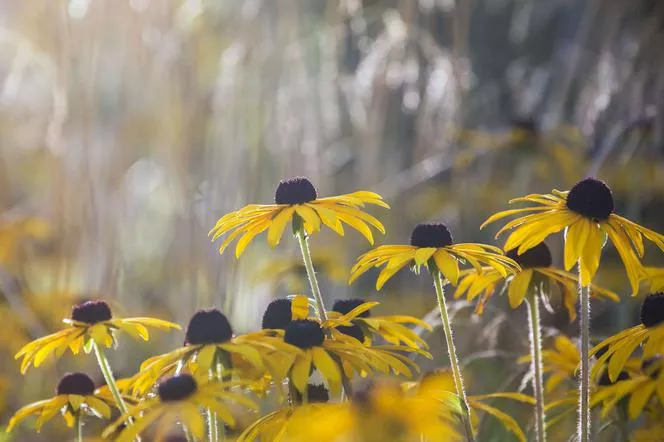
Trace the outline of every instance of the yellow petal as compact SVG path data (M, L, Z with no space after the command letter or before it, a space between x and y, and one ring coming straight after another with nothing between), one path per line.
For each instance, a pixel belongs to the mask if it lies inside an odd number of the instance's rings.
M512 280L509 285L508 294L510 306L513 308L520 306L528 292L531 279L533 274L531 269L527 269L517 274Z
M291 300L291 314L293 320L303 319L307 319L309 312L309 301L308 297L301 295L296 295Z
M293 207L287 207L280 212L272 219L271 224L269 228L267 237L268 243L272 248L279 244L281 238L284 230L289 221L291 221L295 210Z
M628 413L631 420L637 419L641 414L645 406L654 392L655 388L655 381L648 380L633 392L628 403Z
M453 286L457 286L459 275L459 265L457 260L451 255L443 249L439 249L434 256L435 263L439 270L443 275Z
M341 382L341 370L329 354L322 348L316 347L312 349L314 366L319 370L330 386L330 390L334 395L339 393Z
M297 390L302 393L307 389L308 381L309 381L312 358L312 351L305 351L302 355L297 358L291 370L291 381Z

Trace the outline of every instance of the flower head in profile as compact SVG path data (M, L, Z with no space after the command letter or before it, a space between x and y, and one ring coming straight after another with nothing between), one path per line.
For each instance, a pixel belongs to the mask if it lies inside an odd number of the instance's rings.
M284 376L282 367L274 363L273 355L283 353L288 355L299 352L298 348L284 343L281 338L268 333L260 332L234 336L230 323L224 314L216 308L198 310L192 317L186 329L184 346L167 353L150 358L142 363L140 371L133 379L132 389L136 393L144 392L150 389L159 378L175 372L178 367L203 375L213 372L222 375L231 370L242 372L249 369L253 374L256 370L262 373L268 372L279 381Z
M415 331L406 325L413 325L428 330L433 329L429 324L415 317L405 315L373 316L370 309L380 304L376 302L366 302L360 299L342 299L335 302L332 309L328 314L329 320L324 326L335 327L337 331L370 345L378 337L393 345L404 345L416 349L425 349L429 346Z
M116 432L130 417L135 420L134 425L125 427L114 440L118 442L128 442L132 441L153 423L159 422L159 427L162 435L171 430L176 423L180 423L188 429L197 440L201 440L205 434L205 423L201 409L205 408L215 412L222 423L234 428L236 421L230 409L229 403L255 410L258 408L254 402L239 393L231 391L232 384L224 382L201 380L189 374L181 374L161 380L156 389L156 394L152 395L133 407L105 430L103 436L107 437Z
M657 292L646 296L642 304L640 314L641 324L622 331L606 339L597 345L591 350L591 354L601 354L592 369L591 376L596 377L607 367L610 380L615 382L630 357L641 346L644 359L652 358L664 353L664 292Z
M377 278L376 289L379 290L395 273L410 264L417 272L422 265L426 265L430 269L437 269L452 285L456 285L458 280L460 271L459 266L460 262L468 262L480 272L482 265L488 265L504 276L517 271L519 267L513 260L505 256L499 248L487 245L471 243L462 243L454 244L449 229L443 224L418 224L414 229L411 235L410 245L388 245L380 246L360 256L351 271L350 283L372 268L385 266Z
M552 258L548 246L543 242L519 255L515 249L508 251L506 255L516 261L521 269L514 274L504 277L493 268L485 267L479 272L474 269L463 271L455 294L455 299L466 295L469 302L479 296L479 301L476 308L476 314L482 314L484 306L489 299L496 293L498 285L502 284L508 295L510 306L516 308L521 305L528 293L535 289L543 296L549 296L551 292L550 287L556 287L560 294L571 321L576 319L576 306L578 295L577 287L578 279L576 275L552 267ZM598 299L606 298L615 301L620 300L615 293L591 284L591 295Z
M166 321L154 318L143 317L125 318L113 318L111 310L106 302L99 300L87 301L73 306L71 317L62 321L69 326L58 332L35 340L25 345L16 355L16 359L23 358L21 364L21 373L25 373L31 365L37 367L52 354L58 359L68 349L75 355L79 353L82 347L87 354L92 350L92 344L95 343L100 346L110 347L116 343L116 333L120 331L124 332L135 338L147 341L149 337L147 327L152 327L160 329L180 329L179 325Z
M342 236L344 235L344 224L354 228L373 245L373 235L367 223L385 234L384 226L374 217L361 210L367 204L389 208L380 195L367 191L359 191L348 194L323 198L319 198L316 189L308 179L303 176L280 181L275 194L275 204L261 205L252 204L226 215L219 219L215 226L209 233L213 241L227 234L219 249L221 254L233 240L240 237L235 250L236 257L239 257L254 237L267 230L268 244L273 247L278 245L286 227L290 222L296 232L301 226L310 235L319 231L322 224Z
M517 253L522 254L543 241L551 234L565 230L564 267L569 271L578 261L581 284L585 286L590 284L599 266L601 251L607 237L613 243L623 262L634 294L638 291L640 281L647 277L639 259L644 255L644 238L655 244L664 251L664 236L652 231L616 214L612 192L604 182L593 178L587 178L577 183L570 191L562 192L554 189L551 194L534 194L511 200L510 203L523 202L535 204L534 206L498 212L487 219L481 227L511 215L524 215L506 224L497 234L497 236L508 230L513 230L505 244L505 250L517 249Z
M68 427L73 427L78 416L85 415L109 419L111 415L110 405L113 405L113 400L96 394L94 384L91 378L82 372L66 373L57 384L55 396L49 399L39 401L25 406L18 410L10 420L6 430L9 433L15 426L28 417L32 415L38 416L35 429L39 432L44 423L50 420L58 414L62 415Z
M431 357L428 353L422 350L408 347L391 345L370 347L364 345L356 339L337 330L333 327L329 329L331 336L326 336L325 328L317 320L309 319L293 320L285 327L284 342L299 348L303 351L296 355L288 369L289 378L295 388L300 392L304 392L307 387L312 369L317 369L328 384L330 391L336 395L340 390L342 383L342 373L351 379L355 374L381 372L387 374L391 372L398 375L402 374L409 377L418 370L417 364L403 354L416 352L426 357Z

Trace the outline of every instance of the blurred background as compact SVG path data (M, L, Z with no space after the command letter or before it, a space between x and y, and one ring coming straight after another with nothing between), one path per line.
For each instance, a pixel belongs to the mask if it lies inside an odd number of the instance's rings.
M97 373L94 363L68 357L21 377L12 355L27 341L59 329L73 302L100 296L109 301L116 316L155 316L185 324L196 308L217 306L228 314L237 333L258 328L264 306L274 297L308 291L295 242L286 240L275 250L256 240L238 262L230 253L220 256L206 234L219 217L248 203L271 203L279 179L307 175L325 196L365 189L381 193L394 208L375 212L389 230L377 243L405 243L415 223L434 219L449 224L456 241L494 242L495 226L479 232L480 223L514 196L567 188L589 174L605 179L612 187L620 213L652 229L664 232L663 101L664 4L654 0L147 0L0 0L0 324L0 426L21 405L50 395L59 375L74 368ZM528 350L525 309L512 312L501 297L495 297L480 318L463 302L455 303L458 350L465 363L471 393L519 388L525 367L514 361ZM350 296L381 300L380 311L425 316L435 305L429 280L404 272L377 295L372 274L347 287L348 268L369 245L351 230L343 240L326 232L311 241L327 302ZM120 378L134 373L143 359L182 344L183 333L159 334L149 344L124 341L112 360ZM619 305L599 304L594 307L594 329L599 337L637 322L638 300L627 299ZM598 283L628 296L628 283L614 249L605 250ZM554 302L555 314L545 314L546 333L576 335L577 327ZM41 437L20 429L13 440L52 440L62 429L54 422ZM437 333L430 339L435 358L425 369L445 364L446 354ZM486 440L511 440L489 419L481 427ZM559 264L561 240L550 241ZM530 411L511 409L525 424ZM657 265L655 253L649 253L646 264Z

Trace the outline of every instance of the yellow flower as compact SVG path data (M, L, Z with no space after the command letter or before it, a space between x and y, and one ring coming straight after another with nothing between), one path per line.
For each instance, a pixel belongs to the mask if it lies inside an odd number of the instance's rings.
M664 268L656 268L646 267L645 271L647 275L647 279L650 283L650 291L655 292L664 290Z
M592 349L590 353L591 355L604 351L598 359L591 372L591 376L596 377L608 361L608 373L611 381L615 381L620 373L624 368L628 359L639 346L643 348L643 358L651 358L664 353L664 293L659 292L647 295L642 304L640 316L641 324L622 331L606 339Z
M629 419L634 420L640 416L651 400L664 404L664 365L661 355L644 360L639 371L621 372L614 382L606 377L599 383L604 385L597 394L593 396L593 404L603 402L602 417L606 417L611 410L617 406L618 402L627 397L627 412Z
M285 376L288 364L293 358L292 354L301 352L298 348L284 343L280 336L284 332L270 331L257 332L234 337L232 328L226 316L217 309L198 310L194 315L187 326L184 346L168 353L152 357L142 363L139 373L133 378L132 387L134 394L142 393L150 389L160 377L175 373L178 367L204 376L211 372L218 373L233 371L241 374L250 371L253 377L261 375L268 371L274 380L279 381Z
M9 220L3 220L0 224L0 265L6 266L11 265L16 257L21 241L26 238L32 238L41 239L47 237L50 233L50 226L44 221L38 218L30 217L20 217L20 218Z
M282 440L290 440L289 437L292 431L290 427L291 422L306 419L305 416L327 409L333 409L338 406L335 404L328 404L329 398L329 393L324 385L315 385L309 384L307 387L307 403L280 408L261 417L246 428L243 432L236 440L236 442L249 442L257 440L271 441Z
M544 243L540 243L519 256L514 249L505 254L516 261L522 269L516 273L506 278L495 270L489 267L485 267L479 272L474 269L463 271L454 298L459 298L465 294L469 302L481 295L475 312L482 315L484 305L496 291L497 285L504 282L503 290L507 290L510 306L516 308L521 305L533 285L544 296L551 296L549 286L553 285L559 289L563 303L567 310L571 321L576 320L576 305L578 297L577 285L578 276L552 267L552 259L548 246ZM616 301L620 300L616 294L591 284L591 296L601 299L603 297Z
M44 423L61 413L68 427L73 427L78 416L87 415L110 419L111 411L109 404L113 405L112 399L101 396L96 393L92 379L83 373L68 373L63 376L58 383L54 397L27 405L18 410L10 420L6 430L9 433L20 422L31 415L37 415L36 430L39 432Z
M482 411L496 418L507 430L511 432L522 442L526 442L526 437L517 421L499 408L486 404L485 401L493 399L507 399L514 400L531 405L535 405L535 398L521 393L511 392L502 392L474 396L470 395L467 397L469 406L471 407L471 419L475 428L479 420L477 412ZM444 369L428 373L424 375L419 384L410 385L411 388L417 387L419 396L426 397L440 401L449 401L452 396L458 403L458 396L455 395L456 390L452 374L449 370ZM463 413L461 407L453 407L454 412L460 415Z
M459 407L458 400L439 400L426 395L415 394L406 394L398 383L381 382L368 389L368 391L357 394L351 401L337 404L330 404L317 410L291 416L289 427L289 441L306 441L313 440L323 442L345 440L356 440L366 442L399 441L420 441L424 439L434 441L458 441L462 438L455 428L457 418L453 410Z
M368 252L358 258L357 262L351 270L350 283L372 268L386 265L377 278L376 289L380 290L391 277L408 264L412 264L417 272L425 264L430 268L437 268L451 284L456 285L459 277L459 262L468 262L480 272L482 263L488 265L506 277L508 273L513 273L520 267L512 260L504 256L499 248L487 245L468 243L453 244L451 235L447 227L442 224L418 224L414 229L411 235L411 245L384 245Z
M299 177L280 182L275 193L275 204L263 205L249 205L237 211L223 216L209 233L213 241L230 232L219 248L221 254L233 240L242 235L236 246L235 254L238 258L255 236L267 230L267 239L270 246L274 247L279 243L286 225L291 221L296 231L301 224L308 234L318 232L323 224L342 236L344 235L343 222L361 233L373 245L373 236L367 222L379 231L385 233L383 225L374 217L360 210L366 203L389 208L380 195L366 191L360 191L349 194L318 199L317 191L307 178Z
M428 330L433 329L429 324L415 317L403 315L383 316L372 316L370 310L380 304L376 302L366 302L360 299L348 299L344 300L337 300L334 305L332 311L328 312L329 319L323 327L332 327L344 334L370 345L376 335L392 345L404 345L416 349L429 347L417 333L403 324L413 324Z
M413 371L418 371L418 366L410 359L399 352L415 352L430 358L430 354L422 350L403 346L388 345L384 346L367 347L354 338L348 336L333 328L328 329L332 337L327 337L324 329L318 321L309 319L298 319L290 322L285 328L284 341L301 349L302 353L296 354L288 370L289 378L295 388L300 392L304 392L307 386L312 367L317 369L326 381L331 391L336 395L340 390L344 373L349 379L356 373L371 373L376 371L387 373L401 374L410 377Z
M526 202L538 204L537 206L508 210L496 213L487 219L481 227L508 216L535 212L516 219L506 224L497 235L514 228L505 245L506 250L517 248L519 255L540 243L551 234L566 229L564 259L564 267L569 271L578 261L581 284L585 286L589 285L598 269L602 248L607 236L616 248L624 264L634 295L638 290L640 280L647 277L639 259L644 255L644 237L657 245L660 249L664 250L664 236L641 226L614 213L614 203L611 191L607 185L601 181L591 178L586 178L575 185L570 191L564 192L553 190L551 194L532 194L509 202Z
M25 373L31 365L38 367L49 355L54 354L57 359L68 349L75 355L79 353L82 346L86 354L91 351L93 342L100 346L110 347L115 344L115 331L120 330L127 333L133 337L147 341L149 337L147 326L163 329L180 329L179 325L166 321L147 317L125 318L113 318L109 306L103 301L88 301L77 305L72 308L72 317L63 320L69 327L53 334L35 340L27 344L15 355L16 359L23 357L21 364L21 373Z
M134 418L134 424L123 429L114 441L119 442L128 442L133 440L153 423L159 422L156 432L155 440L159 440L168 433L177 421L189 430L195 439L203 439L205 432L205 422L201 412L203 408L213 411L222 422L230 427L234 427L236 422L226 402L231 402L254 410L258 408L254 402L239 393L231 391L232 384L220 382L201 381L188 374L182 374L165 379L158 384L156 395L149 397L130 409L127 414L123 415L104 431L103 437L107 437L112 434L126 421L130 418Z
M664 441L664 421L660 418L664 413L664 405L659 403L659 406L646 411L645 422L636 430L630 435L630 442L659 442Z
M267 283L275 287L279 284L283 284L289 292L296 293L304 291L308 286L307 279L306 268L301 257L290 257L278 256L270 260L254 274L252 280L258 283ZM341 262L340 258L344 253L338 249L336 253L328 249L321 251L314 250L312 253L312 263L317 274L323 274L329 281L337 283L345 282L348 277L348 268Z

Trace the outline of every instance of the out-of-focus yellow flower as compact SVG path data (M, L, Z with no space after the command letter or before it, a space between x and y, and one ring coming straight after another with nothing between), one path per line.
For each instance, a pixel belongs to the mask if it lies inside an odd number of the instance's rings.
M133 440L153 423L159 422L155 440L161 440L168 433L178 421L197 439L203 438L205 433L205 422L200 409L206 408L214 412L223 423L231 427L235 426L235 421L227 402L231 402L254 410L258 408L254 402L239 393L231 391L232 384L214 381L201 381L188 374L181 374L166 379L160 382L157 387L157 394L142 401L117 420L104 431L103 438L114 434L121 425L130 418L134 418L134 424L123 429L114 441L119 442L129 442Z
M322 224L342 236L344 235L343 222L361 233L373 245L373 236L367 222L379 231L385 233L383 225L374 217L360 210L366 203L389 208L380 195L367 191L359 191L349 194L318 199L317 190L307 178L299 177L280 182L275 192L275 204L261 205L249 205L235 212L230 213L219 219L215 226L209 233L213 241L230 232L218 249L221 254L232 241L241 235L234 252L238 258L254 237L266 230L268 243L273 248L279 243L286 225L292 223L295 232L301 226L310 235L320 230Z
M351 270L350 283L372 268L386 265L378 276L375 289L379 290L394 274L410 263L418 272L421 265L425 265L437 268L452 285L456 285L459 277L459 262L468 262L479 271L482 264L489 265L502 275L506 276L517 271L520 267L512 260L504 256L502 250L496 247L482 244L466 243L453 244L451 233L444 224L418 224L414 229L411 235L410 245L384 245L368 252L358 258L357 262Z
M110 405L113 405L113 400L96 394L93 381L85 373L68 373L63 376L56 387L56 396L27 405L17 411L10 420L6 430L9 433L17 424L31 415L37 415L36 430L39 432L43 424L55 417L58 413L62 414L68 427L73 427L79 415L88 415L109 419L111 415Z
M27 344L15 355L16 359L23 358L21 365L21 373L25 373L31 365L37 367L48 357L53 354L58 359L68 349L75 355L79 353L82 346L86 354L91 351L93 342L100 346L111 347L115 342L115 332L120 330L135 338L147 341L149 339L148 326L163 329L180 329L179 325L163 320L145 317L127 318L113 318L110 307L103 301L89 301L76 305L72 309L72 316L63 320L69 327L53 334L35 340Z
M415 317L403 315L377 316L371 316L371 309L380 304L376 302L366 302L360 299L337 300L328 315L329 320L324 326L332 325L339 331L369 345L376 336L394 345L405 345L412 348L429 348L426 343L416 332L409 328L405 324L417 325L427 330L433 329L429 324ZM348 323L352 325L342 325Z
M268 283L274 286L283 283L288 291L292 293L298 293L303 291L308 287L306 269L301 258L280 256L270 259L265 266L261 268L254 274L253 279L256 283ZM312 262L317 274L322 274L332 282L339 283L345 282L348 277L348 268L340 262L341 252L334 253L327 249L321 251L315 250L312 253Z
M664 413L664 404L660 404L656 407L653 407L645 413L645 420L644 424L630 435L630 442L660 442L664 440L664 422L661 417Z
M664 291L664 268L658 268L646 267L645 270L647 275L648 275L647 279L650 283L650 291L653 292Z
M514 249L507 252L507 256L515 260L520 266L521 270L515 274L504 277L494 269L489 267L484 267L479 271L472 269L461 272L460 279L455 295L457 299L465 294L470 302L480 295L476 310L476 314L482 314L485 304L496 291L498 284L504 282L503 290L507 290L510 306L516 308L521 305L531 288L535 286L542 296L551 296L550 286L558 287L563 303L572 322L576 319L576 305L578 297L577 284L579 278L575 275L552 267L552 258L548 246L543 242L519 255ZM615 293L591 284L591 295L598 299L607 298L614 301L618 301L619 297Z
M664 353L664 293L659 292L647 295L642 304L641 311L641 324L622 331L606 339L594 347L590 353L592 355L603 351L591 371L591 376L596 377L605 367L608 361L608 373L611 381L615 381L630 357L641 346L643 350L643 359L649 359Z
M586 178L575 185L570 191L564 192L553 190L551 194L533 194L509 201L536 203L538 206L502 211L490 216L481 227L509 216L535 212L513 220L505 225L496 236L510 229L514 229L508 238L505 245L506 250L518 248L518 253L521 254L545 240L550 235L566 228L564 260L565 269L570 270L578 261L581 285L586 286L590 284L599 266L601 252L607 235L616 248L624 264L634 295L638 292L639 282L647 276L639 259L644 255L644 237L657 245L660 249L664 251L664 236L626 219L614 213L614 203L611 191L605 183L593 178Z
M0 222L0 266L10 265L15 258L19 246L23 240L27 238L42 239L47 237L50 233L50 225L41 219L32 217L23 217L18 219L5 220Z
M187 326L184 346L168 353L152 357L142 363L139 373L133 378L132 387L134 394L139 394L149 390L161 377L183 369L202 375L217 373L220 377L231 369L242 374L246 371L250 371L253 378L268 372L273 380L281 381L286 374L288 365L300 350L296 347L285 343L282 338L283 332L275 330L267 330L234 337L232 328L226 316L217 309L198 310L194 315Z

